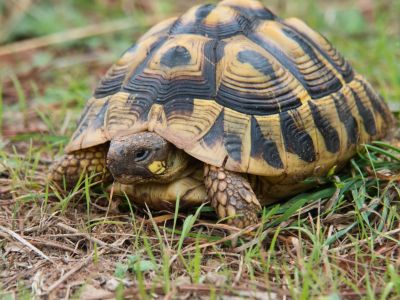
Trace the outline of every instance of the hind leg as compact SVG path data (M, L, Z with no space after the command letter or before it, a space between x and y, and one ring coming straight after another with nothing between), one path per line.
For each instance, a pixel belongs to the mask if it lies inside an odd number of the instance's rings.
M206 165L205 164L204 175L205 184L209 199L220 219L227 218L227 223L235 226L239 228L243 228L258 223L258 213L262 210L260 203L257 198L248 181L245 177L238 173L228 171L221 167Z
M93 176L92 182L110 182L112 177L106 166L107 147L103 145L98 146L76 151L69 154L66 154L52 164L48 177L51 181L55 182L61 186L63 186L65 181L67 188L75 186L79 179L86 174Z

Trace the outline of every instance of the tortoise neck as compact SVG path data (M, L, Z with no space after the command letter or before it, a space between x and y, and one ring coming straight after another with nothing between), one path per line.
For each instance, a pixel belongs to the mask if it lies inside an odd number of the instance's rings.
M168 172L160 176L154 181L167 183L186 176L193 172L193 167L196 163L196 160L190 156L182 150L175 147L176 146L170 145L172 146L168 156L167 162L167 166Z

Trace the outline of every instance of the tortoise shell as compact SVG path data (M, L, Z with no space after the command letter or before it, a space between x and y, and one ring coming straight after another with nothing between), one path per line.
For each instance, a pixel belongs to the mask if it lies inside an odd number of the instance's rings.
M223 166L229 170L273 177L324 172L334 165L344 162L355 153L358 145L384 137L389 128L392 117L387 106L364 78L357 74L348 63L326 39L297 18L281 19L256 1L242 0L225 0L216 5L195 6L179 18L171 18L153 27L112 66L100 82L92 98L88 101L76 131L66 149L69 152L105 143L115 137L145 131L155 132L192 156L210 165Z

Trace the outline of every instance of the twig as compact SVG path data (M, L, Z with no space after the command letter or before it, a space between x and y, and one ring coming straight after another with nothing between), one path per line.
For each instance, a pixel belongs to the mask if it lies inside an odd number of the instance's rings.
M243 267L244 261L243 256L240 256L239 264L239 268L236 275L234 279L234 284L237 285L242 277Z
M11 205L16 203L18 201L15 199L8 199L4 200L0 199L0 207L2 206L6 206ZM1 191L0 193L1 195Z
M225 237L213 242L206 243L199 245L188 247L182 250L179 254L175 254L171 259L169 264L171 265L177 258L180 254L182 255L188 252L191 252L197 249L201 249L210 247L229 241L233 241L239 237L240 236L248 232L250 232L256 229L263 224L259 223L252 226L247 227Z
M3 56L15 53L22 52L39 48L56 44L64 43L70 41L113 32L125 30L134 27L139 27L137 23L130 18L129 19L125 19L106 22L99 24L93 24L85 27L77 28L62 32L60 32L41 37L31 39L14 43L0 47L0 56ZM147 24L144 24L145 27ZM151 23L151 19L149 23Z
M178 295L181 293L193 293L206 296L213 292L227 296L238 296L244 298L259 299L259 297L248 297L248 294L254 292L252 289L246 288L241 287L231 291L220 287L217 287L213 284L184 284L176 287L176 291ZM124 290L124 299L140 299L138 296L140 290L136 287L132 287ZM84 299L90 300L94 300L115 299L115 293L111 292L105 292L100 295L96 295L90 296ZM161 295L165 295L164 287L161 285L156 286L152 285L147 285L144 287L146 291L151 291L157 294Z
M108 248L125 252L127 251L127 249L123 249L113 245L114 244L109 244L104 242L101 240L91 236L89 234L85 233L83 233L74 228L71 227L63 223L60 222L55 225L58 226L60 228L72 233L77 234L78 234L83 237L94 243L95 243L103 247L107 247ZM129 251L128 251L129 253L131 252Z
M109 247L110 245L94 237L93 237L86 233L83 233L74 228L71 227L63 223L60 222L55 225L62 229L66 230L66 231L74 233L79 234L94 243L96 243L101 246Z
M29 276L33 276L34 273L48 263L46 261L40 260L37 264L30 268L28 268L24 271L18 272L16 273L12 276L6 279L2 282L2 288L6 288L7 287L11 284L18 282L22 278L26 278ZM1 297L1 293L0 295Z
M66 280L76 272L78 271L87 264L91 261L95 253L95 251L92 252L92 253L81 262L77 264L70 270L66 273L59 279L46 289L42 295L45 295L50 293ZM99 251L97 255L101 255L106 251L103 249Z
M0 231L2 231L9 235L21 243L29 248L43 258L55 264L55 262L46 255L40 250L26 240L21 236L13 231L0 225Z
M235 253L240 253L249 248L259 243L259 242L264 240L272 230L270 229L266 229L268 230L263 231L259 236L254 238L248 242L241 245L242 246L235 247L232 251Z
M355 242L350 243L345 245L336 247L329 250L330 251L338 251L350 248L354 248L355 246L356 245L368 242L369 241L374 238L378 238L376 237L370 237L362 240L358 240ZM380 234L379 235L380 238L389 238L387 237L396 234L400 232L400 228L399 228Z
M46 247L50 247L57 248L63 250L65 250L71 252L75 254L82 254L82 251L77 250L60 243L54 241L48 240L42 240L34 238L30 239L30 242L37 245L41 245Z

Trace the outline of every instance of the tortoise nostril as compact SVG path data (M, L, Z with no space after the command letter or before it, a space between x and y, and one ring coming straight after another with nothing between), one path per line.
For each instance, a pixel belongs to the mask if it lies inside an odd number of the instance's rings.
M119 148L117 151L118 155L121 156L125 156L126 155L126 151L122 148Z

